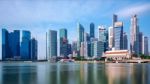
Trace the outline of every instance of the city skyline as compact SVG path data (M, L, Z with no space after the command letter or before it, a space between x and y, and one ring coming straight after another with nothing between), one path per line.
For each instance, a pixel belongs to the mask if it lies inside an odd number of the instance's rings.
M15 29L21 30L25 30L23 29L29 30L33 33L33 37L34 36L38 39L39 45L39 56L40 56L42 60L45 55L45 46L47 45L41 45L46 42L45 35L46 31L50 29L59 31L58 30L62 28L66 28L68 32L68 37L70 44L73 40L77 40L77 25L75 25L79 22L84 26L85 30L85 31L89 33L90 26L89 26L92 21L95 25L95 37L98 37L98 25L106 25L107 27L106 26L107 30L109 26L112 26L112 16L113 14L117 14L120 22L121 20L124 24L124 30L125 32L129 32L130 28L130 23L131 15L137 14L137 16L139 20L138 24L139 24L140 31L143 32L144 36L150 36L149 30L150 24L147 22L150 22L150 18L149 14L150 10L150 3L148 0L140 1L123 1L119 0L115 1L114 0L108 1L104 1L104 5L102 0L98 1L98 0L78 1L66 1L68 0L62 1L35 1L31 1L33 3L30 3L30 1L6 1L8 0L4 1L0 1L3 3L1 3L0 12L2 13L0 16L1 20L0 21L0 26L1 28L5 28L11 31L12 30L17 30ZM112 7L114 8L110 11L106 11ZM32 14L35 8L36 9L35 14ZM131 34L127 34L128 38ZM55 4L49 7L50 4ZM13 6L16 8L11 8L11 6ZM50 8L51 9L54 8L51 12ZM116 8L120 8L117 11ZM18 17L16 11L18 11ZM12 16L11 16L7 14L12 14ZM76 38L71 38L71 37L75 37ZM41 52L40 48L41 49L43 50ZM71 9L75 9L74 11ZM1 39L0 37L0 41L1 43ZM130 10L127 9L130 8ZM69 6L70 8L67 7ZM63 9L64 11L61 10ZM8 10L6 11L3 10ZM51 14L48 13L53 13Z

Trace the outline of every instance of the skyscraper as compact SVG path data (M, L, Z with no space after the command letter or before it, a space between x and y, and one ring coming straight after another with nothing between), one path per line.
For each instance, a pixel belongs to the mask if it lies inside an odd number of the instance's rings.
M37 60L38 58L38 41L34 38L32 38L31 41L31 59L33 60Z
M8 31L6 29L2 29L2 60L6 60L7 58L11 58L10 55L10 54L9 51L10 53L9 44L8 38L9 34Z
M101 57L104 51L104 43L101 41L94 41L94 57L97 57L95 58L100 57Z
M21 48L20 52L21 54L21 59L24 60L30 60L31 58L31 47L30 43L31 39L31 35L30 31L23 30L22 33L22 37Z
M57 31L53 30L49 30L47 36L47 53L48 59L53 58L51 57L56 57L57 55Z
M123 49L126 50L128 49L128 40L126 32L124 32L123 35Z
M143 46L143 33L141 31L139 34L139 54L142 54Z
M95 38L95 28L94 23L90 23L90 38Z
M108 36L109 34L108 38L109 36L108 42L109 40L109 49L110 51L113 47L114 42L114 38L113 33L114 35L113 31L113 27L109 27L108 33L109 31Z
M68 44L67 33L67 29L60 29L60 36L59 34L60 38L60 56L67 57L69 53L68 52Z
M139 53L139 31L138 20L136 15L135 15L131 17L131 24L130 37L130 47L131 53L134 53L138 55Z
M2 56L3 60L5 60L9 59L10 60L15 58L19 58L20 54L20 31L18 30L14 30L14 32L9 33L6 29L2 29Z
M114 28L115 24L115 22L119 21L118 20L118 16L115 14L113 14L112 24Z
M20 31L18 30L14 30L14 32L9 33L9 45L11 50L12 58L19 58L20 56Z
M77 34L78 32L77 37L78 44L76 45L78 45L77 50L80 51L81 43L82 42L84 41L84 28L79 22L77 25Z
M104 26L98 26L99 32L99 41L100 41L104 43L104 51L108 50L108 32Z
M114 46L115 50L122 50L123 48L123 22L115 22L114 29Z
M143 54L145 55L149 55L149 49L148 46L149 48L148 41L148 37L144 36L143 37Z

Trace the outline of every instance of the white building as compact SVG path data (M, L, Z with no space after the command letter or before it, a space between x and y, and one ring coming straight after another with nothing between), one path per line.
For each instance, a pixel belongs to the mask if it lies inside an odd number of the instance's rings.
M109 49L112 49L113 45L113 38L114 40L113 35L113 27L109 27L108 34L109 39L108 40L109 45Z
M105 52L103 57L105 57L107 59L120 60L127 59L131 58L130 51L128 50L113 50L111 51L107 51Z

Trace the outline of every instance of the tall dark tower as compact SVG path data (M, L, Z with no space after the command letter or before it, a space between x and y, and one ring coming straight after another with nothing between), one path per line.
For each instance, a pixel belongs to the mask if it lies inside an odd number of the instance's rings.
M95 27L94 23L91 23L90 26L90 38L94 38L95 36Z

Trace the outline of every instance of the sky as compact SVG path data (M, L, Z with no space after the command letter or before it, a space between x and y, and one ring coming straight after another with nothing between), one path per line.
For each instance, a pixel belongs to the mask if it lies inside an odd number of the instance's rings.
M124 23L124 31L127 32L129 38L130 23L130 19L132 15L137 14L138 18L138 22L140 30L144 35L149 37L150 40L150 0L0 0L0 29L5 28L9 31L18 30L27 30L31 31L33 37L35 37L38 41L38 59L45 59L46 35L46 31L50 30L48 29L57 30L57 31L61 28L66 28L68 31L68 38L70 43L77 40L77 23L81 23L84 27L86 32L89 32L89 25L92 21L95 25L95 29L96 37L98 34L98 25L105 25L106 29L107 28L112 25L112 17L113 13L118 15L118 19ZM0 56L1 54L1 44L0 46ZM0 37L0 43L1 41L1 36ZM1 31L0 34L1 35Z

